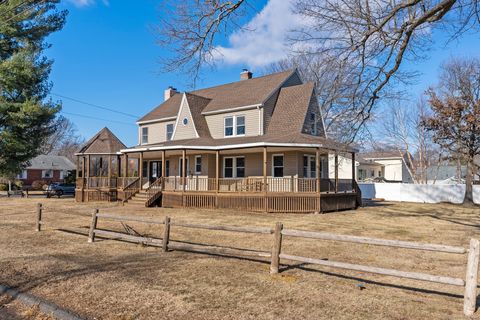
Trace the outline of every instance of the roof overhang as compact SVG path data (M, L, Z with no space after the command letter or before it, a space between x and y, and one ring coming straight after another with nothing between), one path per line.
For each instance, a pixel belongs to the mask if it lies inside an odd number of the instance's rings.
M162 122L176 120L177 117L175 116L170 116L172 117L168 117L156 119L151 120L139 121L136 122L137 125L148 124Z
M305 148L321 148L331 150L343 151L348 152L357 152L359 151L353 148L349 150L341 148L333 149L335 148L327 147L320 143L316 144L302 143L284 143L262 142L255 142L253 143L236 144L215 146L187 145L161 146L142 147L134 148L130 148L121 150L122 153L131 153L152 151L175 150L180 150L184 149L189 150L210 150L215 151L219 150L240 149L244 148L265 147L272 147Z
M200 113L203 115L210 115L226 113L240 111L246 110L259 108L263 106L263 104L253 104L255 105L250 105L232 108L217 110L209 111Z

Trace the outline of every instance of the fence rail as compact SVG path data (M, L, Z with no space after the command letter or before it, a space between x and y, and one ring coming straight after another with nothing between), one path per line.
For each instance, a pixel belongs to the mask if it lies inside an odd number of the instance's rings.
M470 246L468 250L462 247L372 238L328 233L289 229L284 229L282 223L277 222L274 228L200 224L172 221L168 216L161 220L138 216L116 215L100 213L95 209L93 213L88 238L88 242L94 242L96 235L161 247L164 252L174 249L206 253L261 257L270 258L270 270L272 274L278 273L281 259L313 264L336 268L385 275L390 276L464 287L464 315L471 316L476 311L477 289L480 249L480 242L476 239L470 239ZM282 252L282 242L284 237L306 238L322 240L345 242L419 250L456 254L468 254L465 279L447 276L397 270L364 265L299 256ZM273 235L272 252L245 248L234 248L178 242L170 239L171 227L189 228L254 234ZM99 218L107 220L126 222L138 222L150 224L164 225L163 238L146 237L97 228ZM40 231L42 223L42 207L40 203L37 207L36 231Z

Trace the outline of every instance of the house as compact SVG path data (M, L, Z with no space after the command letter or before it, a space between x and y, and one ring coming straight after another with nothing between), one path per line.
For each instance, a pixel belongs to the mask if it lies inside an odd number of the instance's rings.
M371 181L380 179L387 182L413 183L413 180L409 166L408 155L406 152L392 151L382 151L380 152L370 152L360 153L357 158L359 164L357 168L357 177L358 181Z
M76 166L67 158L63 156L51 155L40 155L29 161L28 165L16 178L17 180L22 181L24 185L31 185L35 181L44 181L48 183L57 182L64 182L65 177L68 175L69 171L75 170Z
M297 71L291 70L254 78L251 72L244 70L240 76L240 81L182 93L171 87L165 91L162 103L137 121L138 129L138 145L130 148L122 147L110 131L103 129L100 135L110 136L112 148L97 147L102 144L99 134L95 137L78 153L79 179L77 185L77 201L104 200L121 200L148 206L152 205L212 208L234 208L252 211L287 212L319 212L358 207L359 199L355 179L355 149L328 138L325 132L322 113L317 102L314 83L303 83Z

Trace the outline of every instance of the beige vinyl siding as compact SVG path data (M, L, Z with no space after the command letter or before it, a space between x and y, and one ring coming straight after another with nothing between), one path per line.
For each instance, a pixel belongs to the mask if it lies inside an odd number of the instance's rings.
M245 116L245 136L255 136L259 135L260 131L261 122L261 118L259 110L255 108L256 109L252 109L235 112L231 112L212 115L205 116L212 138L217 139L224 138L224 118L231 116Z
M173 140L181 140L188 139L197 138L197 136L194 124L188 104L187 100L183 98L178 118L178 122L175 129L174 133ZM187 125L182 124L185 118L189 120Z
M238 153L240 154L236 154L221 156L220 167L221 165L220 173L220 177L223 177L224 169L223 171L224 158L233 157L238 157L245 156L245 173L246 177L263 177L263 153L252 153L244 154ZM272 176L272 158L273 154L284 154L284 177L297 176L297 152L291 151L287 152L273 152L275 153L267 152L267 176ZM213 177L215 177L215 159L213 159Z
M175 121L162 121L164 122L159 122L142 125L139 126L139 142L141 142L141 138L142 128L144 127L148 127L148 144L160 143L166 141L166 128L167 124L175 124Z

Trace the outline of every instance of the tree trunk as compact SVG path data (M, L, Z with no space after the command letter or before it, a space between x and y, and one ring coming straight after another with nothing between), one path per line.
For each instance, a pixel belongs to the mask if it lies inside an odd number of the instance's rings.
M473 173L472 168L473 164L471 159L467 163L467 169L465 183L466 183L466 187L465 196L463 204L466 205L474 205L473 198Z

